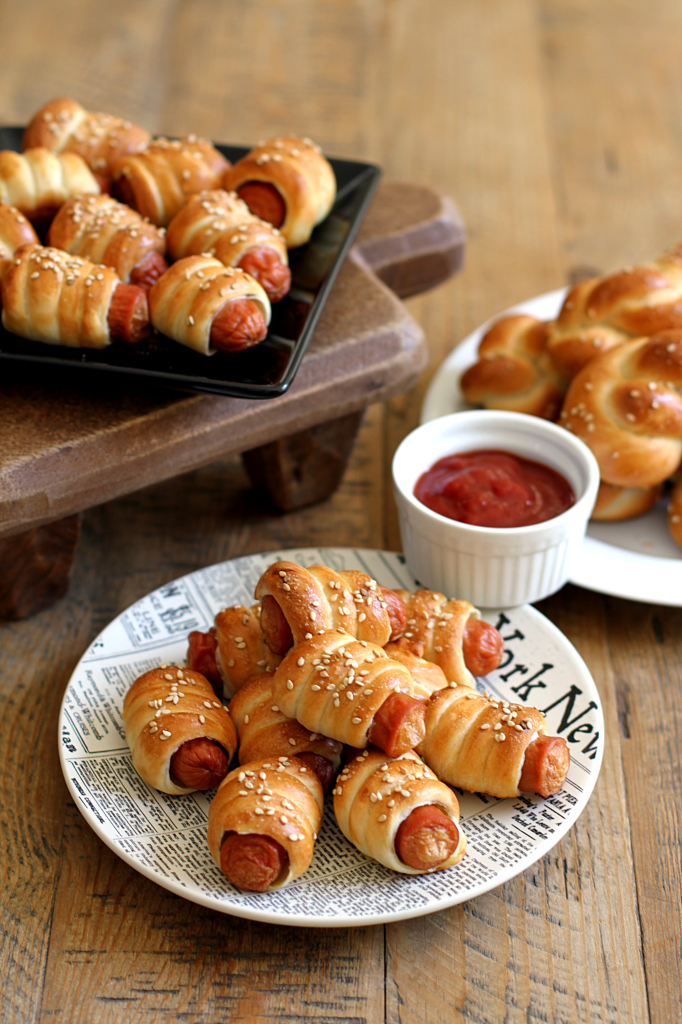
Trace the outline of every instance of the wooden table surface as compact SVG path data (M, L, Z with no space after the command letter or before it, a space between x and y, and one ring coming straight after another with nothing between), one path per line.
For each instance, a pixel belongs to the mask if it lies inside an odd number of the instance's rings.
M429 338L430 366L411 393L369 410L343 484L326 503L282 516L252 489L236 456L86 512L71 590L63 601L32 619L0 627L2 791L0 818L0 1021L9 1022L297 1021L410 1024L438 1022L674 1022L682 1020L682 885L680 771L682 740L682 612L568 587L538 606L573 642L594 675L606 717L606 754L596 789L577 825L542 861L496 890L453 909L402 923L352 930L307 930L255 924L201 908L165 891L124 864L94 835L67 794L57 758L56 729L60 701L71 671L88 643L123 607L179 574L237 555L291 545L401 546L390 482L390 455L417 421L424 390L441 359L478 323L514 303L584 276L648 259L682 238L682 5L672 0L589 2L585 0L248 0L119 0L118 4L1 0L0 110L3 123L22 123L47 99L60 93L141 122L154 132L189 133L245 143L288 129L315 138L329 154L375 161L391 177L432 185L455 198L470 229L466 267L453 281L407 304Z

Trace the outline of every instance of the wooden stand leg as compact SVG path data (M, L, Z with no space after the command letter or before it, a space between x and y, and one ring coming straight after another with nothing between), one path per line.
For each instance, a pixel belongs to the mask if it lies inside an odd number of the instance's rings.
M49 607L67 593L80 530L81 516L77 514L64 519L30 530L25 533L0 540L0 620L17 620L26 618Z
M243 453L242 458L246 469L253 482L265 490L280 511L291 511L323 500L333 493L342 477L364 414L363 410L328 422Z

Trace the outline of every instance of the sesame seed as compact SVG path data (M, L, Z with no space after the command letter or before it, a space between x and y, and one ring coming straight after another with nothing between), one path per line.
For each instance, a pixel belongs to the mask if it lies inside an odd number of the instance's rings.
M288 679L286 685L288 690L293 690L294 686L293 681Z

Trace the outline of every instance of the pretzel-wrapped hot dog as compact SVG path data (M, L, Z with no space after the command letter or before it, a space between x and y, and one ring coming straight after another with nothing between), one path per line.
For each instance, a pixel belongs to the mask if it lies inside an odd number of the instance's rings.
M407 607L406 627L403 635L407 640L423 643L423 658L441 667L449 683L470 686L474 685L474 676L486 675L500 664L503 651L503 641L498 631L491 625L482 621L478 610L467 601L453 599L449 600L438 591L418 590L412 593L397 589L396 594L403 599Z
M189 634L188 666L200 671L206 669L207 678L230 699L249 679L264 672L273 672L282 660L280 656L273 653L264 641L260 625L260 604L249 607L234 605L220 611L215 617L215 626L206 634L195 631Z
M341 763L342 744L305 728L295 720L287 717L274 702L272 691L272 673L263 673L250 679L238 692L230 704L230 714L238 732L239 742L239 759L241 764L266 757L295 756L304 761L318 776L324 791L328 788Z
M45 343L83 348L102 349L118 339L133 344L148 336L149 322L146 294L143 289L121 283L114 271L54 248L30 245L19 248L2 281L2 322L6 329L20 336Z
M466 840L459 826L459 806L455 794L411 751L394 760L388 760L382 752L370 747L346 765L338 777L334 791L334 810L339 827L348 840L362 852L394 871L406 874L419 874L448 868L459 862L465 854Z
M484 793L501 798L516 797L522 792L535 792L545 797L552 795L561 789L570 765L570 756L565 739L547 735L544 715L538 709L496 700L466 687L447 688L434 694L426 706L426 734L417 749L431 769L444 781L465 790Z
M264 288L271 302L278 302L288 292L291 282L286 246L280 232L270 224L253 215L236 193L214 190L201 192L190 197L168 226L167 239L169 255L175 260L187 256L204 254L213 255L227 266L240 268L250 274Z
M149 292L150 317L155 330L204 355L211 355L218 351L237 352L256 344L266 337L271 315L271 308L266 293L256 281L240 269L226 268L217 258L206 256L193 256L177 261L154 284Z
M149 132L139 126L110 114L85 110L78 102L67 98L59 98L46 103L32 118L25 131L22 144L23 150L35 147L43 147L55 153L71 153L79 155L98 176L105 180L110 179L112 163L124 155L141 150L149 143L151 137Z
M260 892L280 888L304 873L310 865L323 812L323 792L317 776L299 759L283 757L257 760L234 770L224 779L210 805L208 824L208 846L213 858L230 882L238 888Z
M447 686L448 682L441 667L423 658L424 644L403 638L385 645L384 650L389 657L404 664L412 676L415 696L428 700L434 692Z
M51 224L47 236L48 244L72 254L112 268L123 282L148 287L168 268L164 258L166 243L163 232L143 219L137 212L106 195L77 196L63 204Z
M10 150L0 151L0 201L16 207L32 222L41 226L45 224L52 218L63 203L76 195L87 193L99 194L100 186L84 160L75 153L55 154L44 148L34 148L20 154Z
M229 191L236 191L255 215L279 228L289 248L301 245L308 241L315 226L323 220L331 210L336 194L336 182L333 170L317 145L310 140L283 135L260 144L235 164L223 177L223 188Z
M214 787L225 777L237 746L237 734L226 707L219 702L207 680L201 674L176 666L162 666L137 677L124 698L123 717L134 766L146 783L162 791L171 794L183 794Z
M15 253L21 246L28 244L39 244L39 240L33 227L24 215L15 207L5 203L0 203L0 282L5 270L10 264Z
M371 577L361 571L345 570L337 572L325 566L313 566L307 569L293 562L279 561L270 566L258 581L254 595L261 601L261 627L266 641L273 651L282 654L305 639L330 629L341 629L352 636L384 646L392 636L391 616L383 591Z
M116 198L136 210L155 225L165 227L181 209L187 197L203 190L219 188L223 173L230 167L229 161L206 140L191 136L182 140L155 139L142 151L116 160L112 167L112 191Z
M413 681L405 666L389 658L379 645L356 640L341 630L332 630L299 643L284 659L274 674L272 684L274 702L288 717L297 719L305 728L362 750L372 742L392 757L416 746L424 732L424 703L415 698Z

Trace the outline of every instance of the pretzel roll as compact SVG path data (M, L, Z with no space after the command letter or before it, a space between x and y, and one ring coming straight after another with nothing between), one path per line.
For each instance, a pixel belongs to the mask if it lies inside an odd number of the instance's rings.
M238 692L230 704L230 715L238 731L239 743L239 758L241 765L260 758L277 757L281 755L301 757L318 775L325 791L341 763L342 744L305 728L294 719L288 718L274 702L272 691L272 673L265 672L251 678ZM317 759L325 763L317 765Z
M633 338L653 335L669 329L682 329L682 242L664 254L657 260L579 283L568 293L558 317L550 326L547 351L560 373L570 381L593 356L610 350Z
M568 383L557 371L546 349L550 325L531 316L519 314L504 317L495 322L481 339L478 351L478 361L463 374L460 384L465 399L472 404L487 408L515 411L553 420L557 419Z
M15 207L5 203L0 203L0 282L5 270L10 264L15 252L22 246L28 244L39 244L39 240L33 227L20 211Z
M260 144L237 162L223 176L223 188L238 193L254 213L279 228L289 249L308 242L314 227L326 217L332 208L336 194L336 182L333 170L317 145L310 140L283 135ZM267 185L279 195L283 208L280 223L272 219L262 204L263 189L259 188L257 182Z
M217 659L225 695L231 698L251 678L264 672L272 673L283 659L272 652L265 642L260 625L260 604L255 604L249 608L238 605L232 606L220 611L215 618L215 623L217 646Z
M17 251L2 280L2 323L8 331L33 340L70 347L102 349L118 338L135 344L149 332L146 297L141 289L122 284L113 270L90 262L57 249L27 244Z
M173 141L163 138L155 139L141 152L115 160L112 167L112 192L119 199L136 210L144 217L160 227L166 226L181 209L187 197L202 190L218 188L223 174L230 165L224 156L207 141L190 135L187 139Z
M100 193L100 187L84 160L74 153L56 154L44 148L33 148L20 154L10 150L0 151L0 201L16 207L32 222L42 224L50 219L64 202L76 195L83 193Z
M389 657L404 664L412 676L414 687L414 695L428 700L434 692L448 685L448 681L441 667L423 658L424 644L403 637L398 640L385 645L384 650Z
M224 776L237 747L237 734L226 707L217 701L210 685L201 674L176 666L162 666L137 677L124 698L123 717L127 740L132 752L133 765L146 783L166 793L183 794L216 785L219 779L211 779L209 786L183 784L174 773L173 761L177 762L185 745L204 739L217 748L217 753L223 752Z
M558 792L563 784L571 761L567 745L563 738L547 736L544 715L537 709L496 700L467 687L449 687L434 694L426 706L426 735L417 749L431 769L444 781L465 790L484 793L501 798L514 797L525 791L534 791L545 797Z
M682 477L680 477L674 485L670 495L667 516L668 525L671 536L678 545L682 548Z
M168 226L167 241L169 253L174 260L191 255L206 254L215 256L226 266L239 267L249 273L263 286L271 302L279 301L288 292L291 282L286 245L279 231L270 224L253 215L235 193L216 190L202 192L190 197Z
M280 561L270 566L260 578L255 590L255 596L262 604L261 625L266 642L277 653L282 654L306 639L330 629L341 629L352 636L383 646L391 637L391 626L387 603L376 581L363 572L355 570L344 570L337 572L325 566L316 565L306 569L294 562Z
M265 292L253 278L239 269L227 268L216 258L207 256L193 256L177 261L154 284L149 292L150 316L154 328L162 334L204 355L212 355L218 350L236 352L256 344L266 336L272 308ZM225 315L230 316L234 309L235 318L223 332L221 319Z
M151 136L144 128L110 114L86 111L77 101L66 98L58 98L47 103L36 113L28 125L23 136L22 148L43 147L55 153L67 152L77 154L82 157L91 169L105 179L109 179L113 161L127 154L139 151L147 145Z
M162 231L143 219L136 211L103 194L76 197L64 203L51 224L47 236L48 244L72 254L112 268L123 282L135 281L134 272L152 253L162 257L166 249L166 242ZM162 258L156 264L156 278L168 267Z
M650 487L663 481L676 471L682 458L682 330L663 332L650 338L634 339L590 361L571 384L560 418L560 424L582 439L593 452L599 464L601 479L607 483L623 487Z
M619 521L635 517L644 513L656 504L662 494L662 483L651 487L627 487L617 486L600 481L596 501L590 517L593 521Z
M474 686L474 676L485 675L499 665L503 651L503 643L500 634L493 626L482 622L479 610L467 601L454 599L448 600L442 593L426 590L418 590L412 593L398 589L397 594L403 598L408 608L407 628L404 633L405 638L423 645L422 657L443 669L448 683L470 686Z
M272 686L274 702L289 718L295 718L307 729L362 750L372 742L393 756L415 747L423 730L423 704L414 698L414 685L409 672L404 665L389 658L380 646L357 640L341 630L331 630L298 644L284 659L273 675Z
M455 795L411 750L393 761L380 751L370 747L346 765L337 779L334 791L334 810L337 822L345 837L362 852L394 871L406 874L420 874L451 867L463 858L467 842L459 827L459 805ZM436 820L430 827L437 833L428 841L428 825L415 840L419 843L418 857L408 848L401 849L401 828L419 807L429 811ZM446 843L436 830L443 827L439 820L443 815L450 823ZM401 851L416 863L411 864L401 857Z
M255 891L267 891L282 887L304 873L310 865L323 811L323 792L316 775L299 759L283 757L257 760L232 771L221 784L209 807L207 843L212 856L227 878L238 887Z

